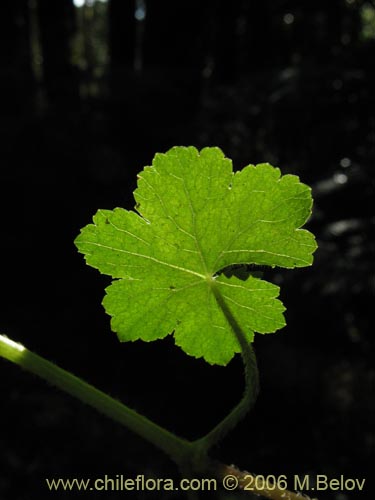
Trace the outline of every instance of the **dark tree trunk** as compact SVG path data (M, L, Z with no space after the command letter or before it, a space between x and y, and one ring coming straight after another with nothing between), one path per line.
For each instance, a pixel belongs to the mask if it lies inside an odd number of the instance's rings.
M136 34L135 29L136 23L135 16L135 0L110 0L108 8L109 31L109 57L110 61L109 74L109 83L111 96L114 101L123 99L125 90L128 86L129 77L134 73L134 65Z
M12 112L25 109L30 102L34 91L31 66L30 43L30 32L28 0L3 0L1 4L0 29L0 58L1 62L0 77L1 81L4 86L0 96L0 105L2 110Z
M266 70L272 67L275 61L275 57L278 50L277 45L275 48L275 42L276 34L271 23L273 19L271 10L272 6L268 0L264 0L261 2L253 1L244 4L244 20L245 24L244 33L244 55L242 64L247 66L247 72L254 73L258 70ZM246 70L245 68L240 68Z
M147 12L144 30L143 58L144 70L152 74L159 88L157 98L164 108L170 110L169 120L175 122L179 120L186 123L200 101L202 77L202 72L205 60L204 25L202 2L198 0L184 0L177 2L173 0L148 0L147 5Z
M71 39L74 33L75 27L74 6L72 0L38 0L38 10L40 35L42 48L44 81L48 97L52 104L65 106L69 105L74 107L77 103L79 98L79 85L77 72L71 62Z
M241 0L234 0L230 2L223 0L211 2L210 12L207 12L208 25L211 25L211 46L209 50L212 58L212 80L216 83L228 83L234 81L236 78L238 62L238 21L240 17L241 9Z
M145 24L144 62L146 67L155 66L163 67L198 68L202 68L202 33L203 29L202 6L202 2L198 0L181 1L177 2L174 0L164 0L158 1L152 0L147 3L147 13Z
M135 0L110 0L109 5L109 47L111 64L112 68L124 67L133 68L134 61L135 47Z

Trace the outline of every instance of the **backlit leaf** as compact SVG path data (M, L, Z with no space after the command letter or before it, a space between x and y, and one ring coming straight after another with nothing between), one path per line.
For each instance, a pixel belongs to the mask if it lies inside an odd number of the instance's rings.
M203 357L208 363L225 365L241 349L212 293L212 287L216 286L251 343L254 332L269 333L284 327L283 304L277 299L279 287L250 275L247 279L239 279L235 274L229 277L220 271L234 264L251 264L291 268L311 265L316 244L312 234L300 228L310 215L312 203L310 188L299 181L298 177L291 175L281 176L280 171L268 164L250 165L233 174L231 161L217 148L206 148L199 152L193 147L176 147L164 154L156 154L151 167L145 167L138 177L138 186L134 193L137 213L120 208L98 211L91 224L85 227L75 241L80 252L84 254L88 264L113 277L114 281L107 289L103 303L106 310L112 317L111 325L121 341L137 340L152 341L174 333L175 341L186 353L196 357Z

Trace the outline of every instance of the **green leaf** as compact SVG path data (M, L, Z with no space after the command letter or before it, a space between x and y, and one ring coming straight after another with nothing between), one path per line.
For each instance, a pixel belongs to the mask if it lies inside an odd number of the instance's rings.
M268 164L250 165L233 174L231 161L217 148L206 148L199 152L193 147L176 147L164 154L156 154L151 167L145 167L138 177L138 186L134 193L137 213L119 208L98 211L91 224L85 227L75 241L80 252L84 254L88 264L117 279L107 288L103 303L106 310L112 317L111 325L121 341L138 340L153 341L174 332L175 342L189 355L200 357L213 364L227 364L236 352L240 352L240 346L214 296L212 287L217 287L250 342L255 332L270 333L285 326L283 305L277 298L280 289L276 286L252 276L245 280L235 276L227 277L220 271L234 264L253 264L291 268L310 265L316 245L313 234L300 228L310 215L312 203L310 188L299 181L298 177L291 175L280 176L280 170Z

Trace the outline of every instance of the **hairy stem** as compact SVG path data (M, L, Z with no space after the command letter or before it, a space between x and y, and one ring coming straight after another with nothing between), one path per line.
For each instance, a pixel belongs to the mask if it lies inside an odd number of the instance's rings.
M24 346L13 341L0 334L0 356L35 374L61 389L93 407L110 418L118 422L150 442L170 456L177 463L183 463L191 453L192 443L177 436L138 413L77 377L38 355L28 350Z
M255 354L243 331L231 311L224 299L216 283L212 281L212 290L215 296L216 300L234 333L241 347L241 352L244 365L245 377L245 387L243 396L241 400L225 418L218 424L206 435L195 442L199 447L200 451L203 456L207 453L208 449L218 442L226 434L246 415L255 403L259 390L259 376Z
M228 465L217 462L212 462L207 468L206 473L215 477L220 481L224 482L229 476L232 486L234 482L237 486L237 489L252 495L258 495L265 499L274 500L317 500L299 492L295 492L285 489L283 483L278 484L271 481L263 476L258 476L261 481L257 481L257 475L239 469L233 465Z
M154 423L150 420L70 373L30 351L20 344L0 334L0 356L35 374L61 389L93 407L110 418L118 422L150 442L163 451L179 466L182 474L191 477L194 472L201 474L211 474L225 485L229 474L233 485L233 475L238 479L237 488L244 490L249 480L250 474L239 470L235 467L211 461L202 452L202 442L206 443L204 450L210 445L237 422L245 413L254 401L258 389L253 385L258 380L251 376L252 384L248 379L244 398L231 414L205 437L193 442L185 440ZM267 483L265 488L250 491L272 500L298 500L300 495ZM247 371L255 369L249 362L256 362L251 350L247 362ZM232 315L223 301L224 314L236 325ZM247 353L247 344L244 339L243 353ZM202 460L197 462L198 455Z

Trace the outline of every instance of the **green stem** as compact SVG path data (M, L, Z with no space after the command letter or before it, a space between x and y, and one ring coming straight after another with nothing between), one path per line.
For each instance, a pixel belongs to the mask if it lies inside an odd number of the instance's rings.
M165 452L174 461L178 464L184 477L190 478L193 471L215 475L221 482L228 474L238 479L239 489L244 489L249 483L250 473L240 471L233 466L213 462L206 458L203 462L202 443L212 444L225 432L235 424L253 402L257 392L257 377L249 377L249 369L253 370L256 365L250 364L256 360L237 323L234 319L221 294L215 289L215 296L227 319L235 332L243 350L246 370L247 386L243 400L215 429L202 439L194 442L190 442L178 437L119 402L68 372L30 351L23 346L0 334L0 356L37 375L98 410L112 419L120 423ZM272 500L298 500L299 494L278 488L274 485L266 483L266 487L255 491L260 495ZM194 498L193 491L189 498Z
M0 356L14 363L46 380L66 392L95 408L107 416L123 425L150 442L170 456L177 464L181 464L192 455L192 443L177 436L165 429L116 400L70 373L25 348L24 346L13 341L0 334Z
M258 371L255 355L242 330L220 292L216 283L212 281L212 289L218 304L223 312L240 345L245 369L245 389L242 399L238 404L225 418L203 437L192 442L181 438L161 427L145 417L75 376L4 336L0 335L0 355L6 359L37 375L66 392L85 402L107 416L123 425L152 443L171 457L178 464L188 466L189 462L195 468L201 467L205 462L208 450L233 428L246 414L254 404L258 393Z
M253 406L256 400L259 390L259 376L255 354L242 329L236 320L218 288L218 284L212 281L212 288L215 298L227 321L234 333L241 347L241 353L244 365L245 377L245 387L243 396L241 400L225 418L211 430L208 434L193 443L199 446L202 459L207 453L208 449L221 439L232 429L236 426L239 421L246 415Z

